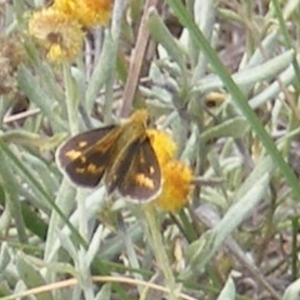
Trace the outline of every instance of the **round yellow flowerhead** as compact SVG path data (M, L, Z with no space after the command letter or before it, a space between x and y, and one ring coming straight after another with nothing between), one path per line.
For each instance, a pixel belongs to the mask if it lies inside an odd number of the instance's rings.
M41 47L45 49L49 60L53 62L60 63L67 61L73 61L82 49L84 35L80 24L65 13L52 8L48 8L34 13L30 18L28 26L29 33L37 42Z
M65 13L75 19L81 24L85 27L90 27L98 25L103 26L107 25L110 19L113 5L113 0L55 0L52 7Z
M166 165L162 166L163 185L161 194L157 198L155 201L156 205L165 211L174 213L178 211L186 205L188 201L191 190L192 173L189 167L183 163L175 160L170 160Z
M154 148L158 161L161 167L163 165L174 157L176 150L176 145L172 138L166 133L165 132L153 129L147 129L147 134L150 139L153 148Z
M152 146L156 154L161 170L163 180L162 187L162 191L154 201L156 205L165 211L174 213L178 211L187 204L191 190L191 184L193 176L190 168L180 161L174 159L174 155L176 150L176 145L169 135L161 131L151 129L146 131L150 138Z

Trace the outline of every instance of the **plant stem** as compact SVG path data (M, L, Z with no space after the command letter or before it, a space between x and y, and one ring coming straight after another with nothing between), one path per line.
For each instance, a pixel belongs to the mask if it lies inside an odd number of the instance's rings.
M169 259L165 250L165 246L163 240L160 230L160 224L159 224L157 212L153 204L154 203L148 203L144 208L144 212L146 220L147 233L150 243L158 264L163 272L165 278L166 284L170 292L169 299L174 300L178 299L178 296L180 291L180 287L175 281L170 265Z

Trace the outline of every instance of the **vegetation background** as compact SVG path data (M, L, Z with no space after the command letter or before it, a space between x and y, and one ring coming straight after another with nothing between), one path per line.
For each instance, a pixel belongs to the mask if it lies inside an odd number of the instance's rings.
M164 299L299 299L300 286L298 253L299 209L300 191L299 180L299 101L300 81L299 70L300 0L207 1L195 0L115 0L111 22L106 26L85 29L84 47L75 61L61 64L50 62L43 51L28 33L28 21L34 11L52 4L45 1L0 1L1 40L0 53L0 116L1 120L0 157L0 299ZM108 201L102 186L95 190L76 188L63 177L55 162L55 150L78 126L78 131L119 121L136 108L146 106L161 129L171 133L178 146L178 157L192 168L195 178L189 204L182 210L173 214L154 210L154 223L150 224L141 207L120 199Z

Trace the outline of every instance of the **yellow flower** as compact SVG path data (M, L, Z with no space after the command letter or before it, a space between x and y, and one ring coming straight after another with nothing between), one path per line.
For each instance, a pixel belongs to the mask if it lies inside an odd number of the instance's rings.
M82 25L86 27L90 27L98 25L103 26L109 22L111 15L113 3L113 0L55 0L52 7L63 12L67 14L73 18L78 20Z
M164 132L152 129L148 129L147 133L150 138L154 150L157 156L160 165L163 181L162 190L158 197L154 201L153 203L165 211L174 213L184 207L188 201L191 190L191 184L193 177L191 169L183 163L173 158L176 150L176 145L169 135Z
M162 166L163 185L161 194L154 200L156 205L165 211L174 213L178 211L186 205L189 199L189 195L191 191L191 182L193 177L190 168L183 163L175 160L170 160L166 165Z
M153 129L147 129L147 134L150 139L152 146L154 149L160 165L163 165L174 157L176 150L176 144L168 134L162 131L157 130Z
M54 62L61 63L67 60L74 60L81 50L83 45L83 39L84 35L80 24L65 13L52 8L48 8L34 13L30 18L28 26L29 33L38 43L42 47L46 50L48 59Z

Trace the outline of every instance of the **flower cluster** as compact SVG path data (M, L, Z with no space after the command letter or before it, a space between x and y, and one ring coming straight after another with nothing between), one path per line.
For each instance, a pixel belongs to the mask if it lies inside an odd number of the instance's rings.
M78 20L81 25L85 27L90 27L98 25L105 25L109 22L111 14L112 6L112 0L56 0L53 5L53 9L54 8L69 15L74 19Z
M60 63L67 61L71 61L77 57L83 45L84 29L87 28L98 25L103 26L109 22L112 10L113 0L55 0L52 6L43 9L32 14L29 21L28 28L29 33L46 52L49 60L53 62Z
M176 212L186 205L191 191L192 173L191 169L187 165L173 158L176 150L176 145L169 135L164 132L150 129L147 132L158 159L162 173L163 181L162 190L158 197L154 200L156 205L165 211L172 212Z

